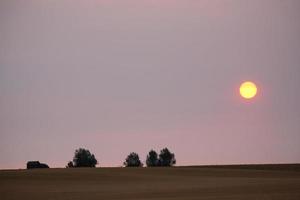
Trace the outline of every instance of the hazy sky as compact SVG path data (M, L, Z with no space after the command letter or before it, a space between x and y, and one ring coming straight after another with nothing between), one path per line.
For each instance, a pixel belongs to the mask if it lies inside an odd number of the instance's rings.
M175 153L179 165L202 164L300 162L300 0L222 0L218 1L206 0L67 0L0 0L0 168L24 168L27 160L39 160L53 167L64 167L72 158L76 148L85 147L95 154L101 166L120 166L129 152L136 151L144 161L148 151L153 148L158 151L165 146ZM255 99L248 101L242 99L237 90L243 80L252 80L259 86L259 92Z

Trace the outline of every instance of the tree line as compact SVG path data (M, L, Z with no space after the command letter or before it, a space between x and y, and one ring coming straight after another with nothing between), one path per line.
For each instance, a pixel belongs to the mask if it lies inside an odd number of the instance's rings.
M170 167L176 164L175 154L171 152L168 148L164 148L160 151L159 155L155 150L150 150L146 158L146 166L149 167ZM94 154L92 154L89 150L82 148L78 148L80 149L75 150L73 161L69 161L66 167L68 168L79 167L95 167L98 163L97 159L96 159ZM126 167L141 167L144 165L139 156L136 152L132 152L124 159L126 160L122 163Z

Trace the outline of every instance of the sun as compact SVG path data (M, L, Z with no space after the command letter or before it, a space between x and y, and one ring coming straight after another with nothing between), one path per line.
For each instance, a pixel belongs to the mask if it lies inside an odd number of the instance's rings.
M243 82L240 87L240 94L243 98L247 99L251 99L255 97L257 93L257 87L254 83L250 81L245 81L247 82Z

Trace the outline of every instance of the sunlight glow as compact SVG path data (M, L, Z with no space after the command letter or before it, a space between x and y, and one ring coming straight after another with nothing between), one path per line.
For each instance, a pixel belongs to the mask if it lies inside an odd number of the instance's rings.
M242 83L240 87L240 94L243 98L248 99L250 99L256 96L257 92L257 88L255 84L253 82L247 81L243 83Z

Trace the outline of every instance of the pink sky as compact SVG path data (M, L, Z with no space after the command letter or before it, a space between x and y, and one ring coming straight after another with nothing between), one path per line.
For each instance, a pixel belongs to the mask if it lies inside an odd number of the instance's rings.
M179 1L144 1L58 0L1 0L0 8L0 168L24 168L27 160L39 160L53 167L64 167L72 157L76 148L85 147L95 154L101 166L120 166L129 152L136 151L144 161L148 150L168 147L176 156L179 165L250 163L291 163L300 162L300 92L300 39L300 2L296 0L243 0L197 1L193 0ZM245 101L238 94L239 83L246 80L253 80L259 87L258 96L251 101Z

